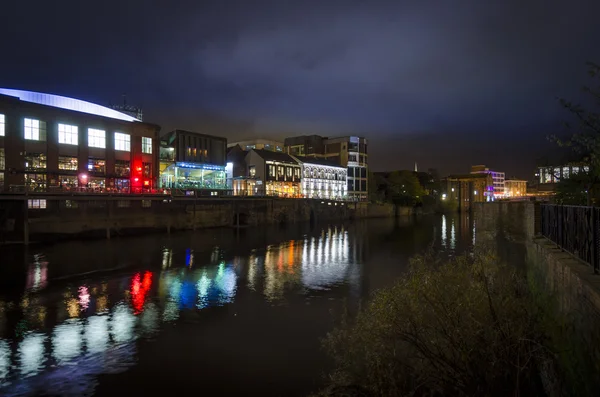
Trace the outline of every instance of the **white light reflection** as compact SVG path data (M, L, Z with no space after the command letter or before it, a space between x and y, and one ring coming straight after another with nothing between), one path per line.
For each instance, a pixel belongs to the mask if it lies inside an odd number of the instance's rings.
M313 251L315 245L318 245L317 251L324 252L324 255L318 254L318 260L313 261L312 255L302 257L302 276L301 281L304 286L311 289L323 289L333 284L341 282L347 278L350 265L348 261L349 253L348 234L344 231L336 233L334 230L334 233L328 233L326 237L320 237L318 242L313 240L310 243L309 251ZM327 239L327 241L322 240Z
M162 268L163 270L171 267L172 263L172 250L170 249L164 249L163 252L162 264Z
M257 257L253 254L249 257L248 262L248 277L247 275L248 283L248 288L252 290L256 290L256 282L258 274L257 265Z
M47 270L48 262L43 259L43 256L39 255L34 255L34 262L28 266L28 270L27 279L27 284L26 288L34 291L45 288L47 284Z
M198 296L197 309L201 309L208 306L208 294L212 281L208 278L206 270L204 270L202 275L196 284L198 292Z
M135 316L134 316L132 311L125 303L119 303L114 309L111 320L111 333L114 340L118 343L129 341L134 337Z
M82 286L78 288L79 298L79 304L81 307L81 311L84 311L88 309L90 301L90 296L88 288L86 286Z
M23 377L31 376L36 374L43 368L43 364L45 360L44 353L45 352L44 343L46 339L45 335L38 333L30 333L24 337L24 338L19 345L18 350L18 360L20 364L20 372Z
M219 270L216 278L215 279L215 283L220 292L219 297L219 303L222 304L232 302L235 295L236 291L237 276L234 270L230 267L225 268L223 263L219 266Z
M80 319L70 319L55 327L52 339L52 349L54 358L61 364L79 355L81 351L83 326Z
M455 249L456 245L456 238L455 223L454 219L452 219L451 228L450 247L451 249Z
M4 340L0 340L0 384L2 386L3 380L7 378L10 368L10 348L8 343Z
M476 240L476 230L475 221L473 221L472 238L472 245L475 246Z
M446 216L442 214L441 236L441 243L444 248L446 247L447 233L447 229Z
M96 353L102 353L108 348L109 338L109 326L108 322L109 318L107 315L96 315L88 317L84 336L86 341L87 351L93 354Z

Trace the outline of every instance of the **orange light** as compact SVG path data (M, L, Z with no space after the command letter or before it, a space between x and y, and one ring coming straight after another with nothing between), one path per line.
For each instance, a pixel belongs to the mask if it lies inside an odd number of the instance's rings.
M147 186L149 185L149 181L147 179L145 182L144 180L144 185Z
M140 172L142 171L142 167L137 167L137 171Z

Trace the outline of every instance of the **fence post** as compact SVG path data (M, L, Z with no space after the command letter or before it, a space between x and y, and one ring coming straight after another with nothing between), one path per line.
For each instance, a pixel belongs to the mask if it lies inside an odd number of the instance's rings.
M595 275L599 273L598 250L598 241L597 214L597 210L595 207L591 207L592 215L592 262Z

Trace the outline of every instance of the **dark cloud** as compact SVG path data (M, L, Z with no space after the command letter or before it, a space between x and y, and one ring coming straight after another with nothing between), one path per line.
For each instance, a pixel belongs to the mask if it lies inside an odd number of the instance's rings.
M599 56L600 28L596 21L600 6L597 0L553 1L485 1L477 0L435 1L285 1L158 1L69 2L21 1L3 5L4 20L0 26L0 47L4 53L0 67L0 85L52 92L99 102L118 101L122 93L144 107L146 117L169 129L175 126L226 135L233 139L260 136L282 137L289 133L359 133L371 139L371 164L376 168L410 167L414 160L449 171L467 170L470 164L483 162L523 177L536 158L529 150L546 146L545 135L556 131L564 115L555 101L556 96L576 97L585 77L585 62ZM494 154L504 147L511 155Z

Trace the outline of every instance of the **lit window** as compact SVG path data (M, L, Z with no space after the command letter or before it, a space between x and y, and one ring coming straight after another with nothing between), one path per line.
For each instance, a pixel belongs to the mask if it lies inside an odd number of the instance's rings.
M144 137L142 137L142 153L148 154L152 154L152 138Z
M125 200L121 200L117 201L117 207L120 208L129 208L130 206L131 201Z
M77 201L69 200L65 200L65 207L68 208L74 208L72 209L78 208L78 203Z
M78 145L78 128L77 126L62 124L58 123L58 143L63 144Z
M256 176L256 167L254 166L250 166L249 169L249 175L252 179L253 178Z
M46 123L40 120L24 118L24 139L29 140L42 141L46 141Z
M78 161L77 157L63 156L59 156L58 161L58 166L59 170L64 170L77 171L78 167Z
M106 131L102 130L90 128L88 130L88 147L102 148L106 148Z
M5 116L4 114L0 114L0 136L5 136Z
M88 171L93 173L100 174L104 174L106 169L106 162L104 159L90 158L88 160Z
M47 204L45 199L29 199L28 202L28 208L31 209L46 209L46 204Z
M41 153L27 153L24 157L24 161L25 169L27 170L46 169L47 165L47 158L45 154Z
M151 206L151 200L142 200L142 208L150 208Z
M115 165L115 174L118 176L130 177L130 162L126 160L116 160Z
M130 135L128 134L121 133L115 132L114 136L115 150L120 151L125 151L129 152L130 150Z

